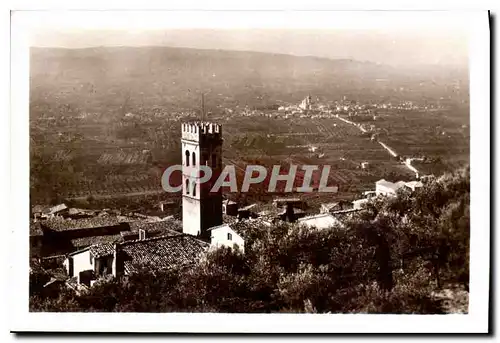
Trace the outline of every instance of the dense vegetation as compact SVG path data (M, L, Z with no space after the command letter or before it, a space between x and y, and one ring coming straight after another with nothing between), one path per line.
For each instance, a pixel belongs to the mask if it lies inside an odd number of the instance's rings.
M227 248L213 251L191 268L165 271L143 270L126 278L106 280L95 286L87 293L78 296L67 290L50 290L41 286L46 281L40 273L33 273L30 279L30 310L35 311L123 311L146 312L194 311L233 312L298 312L321 313L327 312L410 313L442 313L448 311L434 295L442 288L460 284L468 291L469 273L469 231L470 177L468 168L427 181L423 188L412 194L400 192L397 198L373 201L364 213L348 221L344 228L334 227L324 230L313 230L288 224L277 225L270 227L251 225L246 222L239 223L247 238L245 255Z

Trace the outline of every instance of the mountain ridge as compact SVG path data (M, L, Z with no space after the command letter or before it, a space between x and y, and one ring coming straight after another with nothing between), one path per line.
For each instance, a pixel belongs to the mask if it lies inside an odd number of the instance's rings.
M295 102L310 93L328 100L338 99L345 95L352 99L373 100L395 96L409 100L425 97L442 97L453 93L449 88L461 74L451 74L447 71L409 72L390 66L372 62L349 59L334 59L312 56L300 56L263 52L169 47L161 46L139 47L113 47L104 46L72 49L59 48L32 47L30 64L31 100L45 103L60 102L68 103L85 111L100 111L105 107L114 112L123 110L123 102L132 110L163 106L180 109L192 108L192 101L199 103L199 92L211 92L217 94L219 104L230 107L236 105L264 106L280 101Z

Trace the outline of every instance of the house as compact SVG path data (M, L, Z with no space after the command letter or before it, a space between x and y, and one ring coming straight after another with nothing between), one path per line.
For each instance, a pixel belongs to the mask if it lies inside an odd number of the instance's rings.
M369 199L377 195L376 192L377 191L364 191L363 194L364 197Z
M89 218L72 219L52 218L39 222L36 231L33 223L30 229L30 238L33 246L41 241L43 246L44 256L48 256L56 254L64 254L75 251L81 250L92 245L103 243L115 243L123 241L127 239L131 240L138 239L139 231L142 229L148 238L164 235L171 235L174 230L177 235L182 226L181 222L173 219L152 221L148 220L133 220L127 217L107 215L102 215ZM38 232L37 236L34 232Z
M405 185L408 188L413 192L418 188L419 188L423 187L423 183L419 181L409 181L411 182L406 182Z
M324 229L329 228L334 226L338 226L343 227L343 224L336 218L332 214L326 213L310 216L309 216L298 219L298 223L307 227L312 228L314 227L318 229Z
M295 210L292 204L288 204L288 205L283 207L283 209L279 212L277 214L276 218L283 221L293 222L297 221L297 219L305 216L306 212L300 208Z
M209 229L211 236L211 248L217 248L223 246L239 249L243 254L245 251L245 244L248 239L249 230L260 229L268 230L272 225L270 220L260 217L258 218L253 218L231 223L226 223L222 225L216 226Z
M229 200L227 200L223 202L223 214L229 215L232 216L237 216L238 214L238 205L236 202Z
M118 232L117 233L115 228L101 235L97 231L95 235L78 237L70 240L72 245L75 249L79 250L92 245L103 243L111 243L111 244L140 239L141 238L151 238L161 236L181 235L182 225L180 221L172 219L166 219L168 220L150 222L146 221L134 221L122 223Z
M363 209L357 209L351 208L353 209L342 210L330 212L330 214L340 221L343 222L348 219L351 219L355 214L363 211Z
M130 232L137 234L140 230L144 230L148 238L159 236L166 236L182 234L182 222L172 218L160 221L149 222L145 221L132 221L127 223Z
M237 231L237 225L222 224L224 225L215 226L209 229L210 233L211 233L210 237L211 241L211 247L217 248L221 246L224 246L232 248L237 247L244 254L244 247L245 241L242 233Z
M419 187L423 187L423 183L419 181L412 181L408 182L400 181L393 183L382 179L376 182L376 189L375 191L376 195L395 196L397 195L397 191L402 188L405 188L409 190L414 191Z
M290 205L294 208L305 210L307 207L307 203L299 198L278 198L273 200L273 205L276 207L281 208L285 206Z
M76 278L76 283L91 286L95 280L110 275L117 277L133 273L139 268L144 267L159 270L181 266L188 266L198 261L210 245L190 235L180 234L178 235L169 235L150 238L141 237L135 240L113 243L100 243L69 254L63 263L70 278Z
M67 212L63 215L66 217L74 219L84 218L88 218L93 216L95 215L95 211L83 209L75 208L69 208Z
M329 213L333 211L340 210L341 208L341 204L338 202L332 202L330 203L325 203L321 204L320 211L320 213Z
M252 211L255 210L257 206L257 204L252 204L247 206L246 206L237 210L238 219L240 220L243 219L253 218L257 217L257 214Z
M136 271L137 268L144 267L159 270L163 270L178 267L186 267L195 263L199 260L209 248L210 244L198 239L192 235L186 234L177 235L163 236L143 239L115 244L114 248L113 263L113 275L116 277L123 275L128 275Z
M63 203L64 204L59 204L48 209L43 215L48 218L51 218L57 216L62 215L68 212L68 207Z
M50 207L45 205L35 205L31 207L31 214L34 219L41 218L43 214L48 212Z
M405 182L401 181L394 183L381 179L375 183L375 190L377 197L378 195L391 196L396 196L397 194L398 189L405 186Z
M69 254L63 263L64 266L70 278L76 277L78 284L83 284L90 286L92 280L94 280L100 276L104 276L112 273L114 250L113 244L109 243L100 243Z
M159 209L162 213L163 212L167 209L169 209L174 208L176 204L175 201L171 200L169 201L163 201L159 203Z
M129 227L126 222L120 222L116 216L104 215L90 218L76 219L51 218L40 222L43 233L43 244L44 256L69 253L97 243L114 242L119 236L121 231L129 231Z

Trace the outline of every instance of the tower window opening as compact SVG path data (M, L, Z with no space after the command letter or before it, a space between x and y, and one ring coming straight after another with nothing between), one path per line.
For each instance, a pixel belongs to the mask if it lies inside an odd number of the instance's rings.
M188 150L186 150L185 153L185 160L186 166L189 166L189 162L190 154Z
M192 186L193 189L192 194L194 196L196 196L196 183L197 182L193 181Z
M192 154L192 165L195 166L196 166L196 154L194 151Z
M186 194L189 194L189 179L186 179L185 182L185 188Z

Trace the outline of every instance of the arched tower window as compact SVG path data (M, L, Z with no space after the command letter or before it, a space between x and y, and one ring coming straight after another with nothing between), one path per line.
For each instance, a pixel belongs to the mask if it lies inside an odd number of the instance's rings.
M192 165L195 166L196 166L196 154L194 151L192 154Z
M192 190L192 195L195 196L196 196L196 183L194 180L192 183L193 192Z
M186 194L189 194L189 179L186 179L185 182L185 190Z
M188 150L186 150L185 153L185 162L186 166L189 166L189 162L190 154Z

